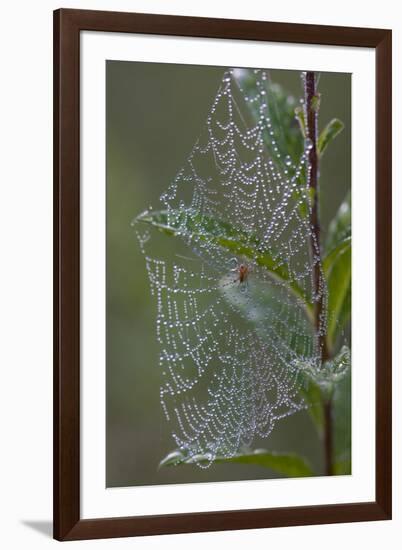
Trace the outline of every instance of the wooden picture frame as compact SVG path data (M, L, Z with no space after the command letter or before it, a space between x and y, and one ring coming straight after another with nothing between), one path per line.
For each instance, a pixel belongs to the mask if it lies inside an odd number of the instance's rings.
M199 18L128 13L60 9L54 12L54 529L54 537L59 540L73 540L158 534L196 532L390 519L392 505L391 476L391 167L391 30ZM80 31L94 31L279 42L371 48L375 49L376 63L376 359L376 497L372 502L278 508L110 518L104 519L81 519L80 512Z

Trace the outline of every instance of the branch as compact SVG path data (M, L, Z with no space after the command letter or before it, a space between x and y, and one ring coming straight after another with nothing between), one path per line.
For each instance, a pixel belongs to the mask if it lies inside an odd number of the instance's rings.
M311 233L310 246L313 265L314 321L317 338L317 343L318 351L321 356L322 363L329 358L329 354L326 340L325 327L326 308L324 291L325 285L322 267L320 236L319 205L319 160L317 148L318 132L318 115L319 97L316 91L316 81L314 72L307 72L305 76L305 100L306 140L308 180L308 184L310 192L311 206L310 225L311 223Z
M317 149L318 133L318 121L319 99L316 88L315 72L305 72L305 105L306 139L308 182L311 205L311 212L310 216L311 232L310 247L313 267L314 321L317 343L317 349L321 359L321 366L329 357L329 353L326 336L326 315L325 284L322 266L320 235L319 198L319 158ZM333 475L333 409L331 396L324 399L324 447L325 469L326 475Z

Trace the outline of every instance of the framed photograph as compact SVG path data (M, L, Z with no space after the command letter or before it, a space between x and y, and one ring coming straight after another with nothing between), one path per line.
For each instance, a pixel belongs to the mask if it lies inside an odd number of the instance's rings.
M60 9L54 13L54 537L67 540L391 519L391 30Z

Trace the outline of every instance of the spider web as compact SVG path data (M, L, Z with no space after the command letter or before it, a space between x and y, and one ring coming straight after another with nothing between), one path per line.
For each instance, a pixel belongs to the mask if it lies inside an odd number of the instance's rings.
M305 407L299 391L304 379L299 365L306 363L319 370L321 353L317 333L313 332L306 304L327 298L323 283L318 294L314 292L313 267L319 261L309 220L308 172L307 150L311 145L306 140L305 149L296 163L279 152L271 122L271 105L267 99L265 71L255 70L256 87L251 98L239 87L239 68L225 72L203 129L184 165L161 198L165 228L172 229L184 254L161 254L157 239L168 238L154 227L136 224L139 243L144 254L152 294L156 301L156 335L160 350L159 362L163 377L160 393L161 404L177 447L201 467L208 467L217 456L231 457L245 447L250 447L256 437L268 437L278 421ZM323 314L318 334L326 332L326 318ZM248 104L252 104L259 117L251 117ZM241 280L239 266L246 266L246 276Z

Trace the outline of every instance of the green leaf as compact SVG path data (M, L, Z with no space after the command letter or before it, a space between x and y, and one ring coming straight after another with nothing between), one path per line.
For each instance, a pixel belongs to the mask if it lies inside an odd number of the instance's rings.
M135 222L147 223L168 235L183 237L189 241L194 240L203 241L232 253L237 256L241 256L255 261L258 265L267 269L271 276L287 284L296 296L304 301L307 309L311 312L311 305L307 303L306 298L301 288L290 277L287 264L276 260L272 250L264 249L262 242L256 235L245 231L236 229L228 222L200 213L193 209L184 208L176 210L172 209L163 211L145 212L136 218Z
M308 406L308 411L316 427L319 434L322 435L324 427L324 415L323 404L326 397L332 395L336 387L340 385L343 379L347 376L350 371L351 365L351 357L349 347L343 346L335 358L324 363L320 369L317 369L317 365L309 361L299 361L298 364L303 381L300 391Z
M247 111L251 116L254 124L260 120L261 115L268 116L270 126L264 129L262 135L265 147L276 168L298 183L298 189L303 192L300 197L296 189L292 196L302 217L306 217L309 212L309 200L304 191L306 186L307 177L306 166L299 163L305 147L306 127L304 109L295 98L279 84L271 80L270 76L263 81L260 73L256 73L251 69L242 69L235 72L234 76L240 87L249 98L254 98L257 90L265 93L265 107L261 112L261 101L246 102ZM315 104L318 109L319 99L317 95Z
M299 124L300 130L304 139L306 138L306 126L304 109L299 106L295 108L295 116Z
M334 449L335 463L338 463L339 473L350 474L351 450L351 372L350 368L348 374L336 384L334 391L333 398L334 435ZM341 463L343 463L343 472L340 471Z
M334 474L337 475L350 475L351 473L351 459L349 458L350 459L346 459L335 462L334 467Z
M301 394L308 405L308 412L314 424L319 435L323 434L324 422L324 413L323 406L322 391L318 385L318 384L309 379L305 376L306 380L302 385L300 390Z
M232 457L228 458L218 456L214 461L214 464L232 463L251 464L271 469L288 477L303 477L314 476L314 472L305 459L295 454L289 453L290 454L273 452L263 449L255 449L257 450L237 454ZM169 466L181 464L190 464L201 463L210 461L207 456L197 455L195 457L185 458L179 462L173 460L168 457L176 456L181 451L174 451L161 461L160 466Z
M304 148L304 140L299 125L300 121L295 110L297 103L296 99L277 83L272 81L269 76L265 81L261 81L259 87L256 82L261 80L261 75L256 73L251 69L243 69L235 73L235 78L245 93L251 98L254 96L257 89L263 89L266 94L266 107L264 113L269 116L271 125L270 130L265 130L263 135L265 144L273 161L284 170L289 169L286 163L286 159L290 157L294 165L298 165ZM258 121L261 115L259 102L250 102L246 104L254 121ZM272 141L274 139L277 150L275 150Z
M332 394L334 386L347 375L350 369L351 363L351 354L348 346L344 345L338 353L335 358L325 361L319 368L316 358L312 359L304 360L303 359L297 360L294 363L306 377L314 382L321 389L324 397Z
M344 126L343 122L338 119L334 118L327 125L322 131L318 139L318 153L321 157L325 150L331 141L343 130Z
M351 285L349 285L345 295L344 296L343 302L338 314L338 324L336 332L340 332L342 328L343 328L350 318L351 314Z
M345 238L345 239L341 241L324 257L323 262L323 266L324 272L328 275L332 269L335 265L338 259L338 256L341 255L348 250L351 246L351 236Z
M289 298L284 304L282 289L276 285L269 284L267 281L253 280L253 282L249 287L247 293L239 293L237 288L233 285L225 284L225 277L223 277L220 290L226 301L234 307L246 319L254 324L257 332L261 337L264 340L270 337L269 331L274 330L280 331L282 327L281 319L283 318L285 308L287 312L286 316L293 319L293 332L297 334L306 333L306 327L311 327L311 346L313 345L314 331L309 311L304 307L296 297L293 301ZM288 345L297 355L305 354L306 340L299 338L289 338Z
M269 337L269 332L275 325L275 319L281 319L284 307L288 309L288 318L292 318L294 323L293 330L301 334L305 332L306 326L304 317L298 314L297 310L300 306L296 300L292 303L288 302L285 306L277 287L258 281L253 281L246 295L239 293L237 289L229 285L221 285L221 291L227 301L234 306L247 319L255 324L257 332L263 340ZM308 412L313 421L318 433L322 434L324 420L321 388L301 371L300 393L308 406ZM290 338L288 342L289 346L296 355L301 356L305 354L306 340L299 338ZM311 323L311 346L313 346L314 330Z
M312 98L311 104L311 108L314 112L318 113L320 106L321 98L321 94L317 93Z
M325 247L326 253L327 255L343 241L349 237L351 237L351 195L349 191L346 196L329 226Z
M338 210L336 215L330 224L326 244L327 253L323 261L323 268L326 278L328 290L328 310L329 316L327 334L328 341L330 348L334 345L339 334L350 317L351 307L351 279L352 275L351 256L351 198L349 192L345 199Z
M351 264L351 244L347 245L336 257L332 263L329 270L326 272L328 291L328 319L327 336L330 347L334 345L337 337L350 316L351 284L352 267Z
M183 462L185 458L183 454L180 450L175 450L171 452L159 463L158 469L159 468L165 466L174 466L179 464Z

